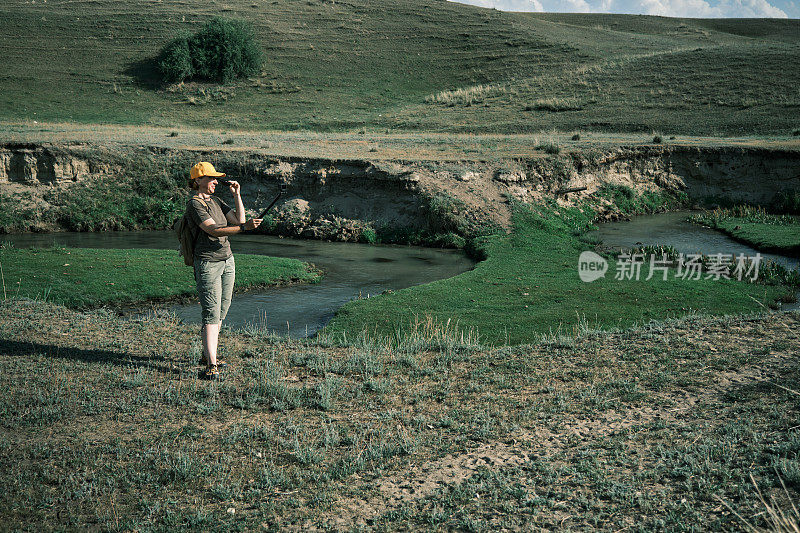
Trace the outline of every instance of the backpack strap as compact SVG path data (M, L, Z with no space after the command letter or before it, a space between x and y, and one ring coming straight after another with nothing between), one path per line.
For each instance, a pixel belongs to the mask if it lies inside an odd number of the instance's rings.
M201 201L205 206L210 216L211 214L211 207L207 201L198 195L196 195L191 199L197 199ZM198 230L202 231L198 224ZM212 218L213 220L213 215Z
M211 214L211 208L207 201L198 195L196 195L191 199L197 199L201 201L205 206L210 216ZM194 244L196 247L196 243L200 236L201 232L203 232L202 228L198 225L196 225L197 232L194 237ZM189 220L193 222L192 218L190 216ZM212 218L213 220L213 215Z
M207 201L198 195L196 195L191 199L195 199L195 198L203 202L210 214L211 207L209 205Z

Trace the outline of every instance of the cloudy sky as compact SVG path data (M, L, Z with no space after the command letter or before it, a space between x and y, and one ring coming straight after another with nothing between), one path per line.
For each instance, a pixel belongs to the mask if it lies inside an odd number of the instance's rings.
M676 17L711 18L725 17L736 18L800 18L800 0L457 0L462 3L508 11L607 13L643 14Z

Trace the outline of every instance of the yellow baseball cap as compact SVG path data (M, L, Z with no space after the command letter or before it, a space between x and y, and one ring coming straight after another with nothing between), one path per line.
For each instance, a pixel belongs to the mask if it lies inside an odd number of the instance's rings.
M212 164L208 162L199 162L192 167L190 171L190 179L197 179L203 177L224 177L227 175L224 173L217 172Z

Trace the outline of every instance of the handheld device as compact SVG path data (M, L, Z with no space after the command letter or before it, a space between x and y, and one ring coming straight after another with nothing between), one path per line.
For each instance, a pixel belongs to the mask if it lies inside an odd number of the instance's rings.
M277 201L287 189L286 183L281 183L279 193L266 209L263 210L258 217L259 219L263 219Z

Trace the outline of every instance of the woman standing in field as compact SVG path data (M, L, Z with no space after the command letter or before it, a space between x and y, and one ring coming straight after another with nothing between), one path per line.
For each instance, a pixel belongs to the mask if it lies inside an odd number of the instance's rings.
M235 263L228 239L230 235L257 228L262 219L250 219L245 222L245 213L238 182L223 180L233 195L236 206L232 208L213 194L219 182L217 178L226 177L224 173L217 172L211 163L201 162L191 167L189 186L198 193L190 199L187 209L192 222L200 228L194 248L194 271L202 312L202 330L203 355L202 362L207 366L199 376L203 379L213 380L218 377L217 347L221 323L225 318L231 302L235 275Z

